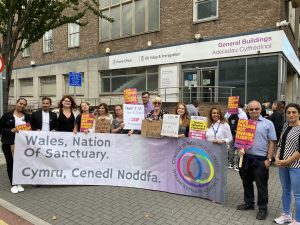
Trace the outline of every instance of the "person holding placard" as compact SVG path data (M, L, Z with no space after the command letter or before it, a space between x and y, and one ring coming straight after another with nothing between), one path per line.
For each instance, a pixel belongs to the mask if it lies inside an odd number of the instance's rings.
M272 122L265 118L261 116L261 104L257 101L254 100L248 103L248 108L250 116L250 119L256 121L256 127L253 145L245 151L241 149L239 151L240 156L244 155L243 156L242 167L240 167L239 172L243 183L244 193L244 203L237 207L238 210L254 210L254 191L253 182L256 182L258 196L257 199L257 203L259 210L257 214L256 219L263 220L267 217L268 213L268 188L269 168L271 164L274 150L274 143L276 140L276 134L274 126Z
M75 121L76 115L77 117L77 113L76 111L72 111L76 109L76 104L74 100L71 96L64 96L60 101L58 106L59 110L59 114L56 123L56 131L67 132L73 132Z
M178 103L176 107L175 112L176 115L180 115L180 122L178 134L178 138L184 137L188 137L189 131L189 122L190 124L189 114L187 110L187 106L183 103Z
M130 135L133 134L133 130L130 130L124 129L125 124L123 118L123 110L121 105L115 105L114 109L114 113L115 117L112 122L112 128L111 132L114 133L126 134Z
M110 133L111 130L112 116L109 112L109 109L107 104L105 103L101 103L98 107L98 114L95 118L93 126L92 131L96 133Z
M224 143L229 144L232 140L232 136L230 128L223 115L220 108L218 107L212 107L209 112L209 114L207 117L208 125L208 129L206 132L206 140L212 142L216 144L222 144Z
M279 168L279 175L281 183L282 189L282 200L283 212L280 217L276 218L275 221L278 224L289 223L289 225L300 225L300 161L300 122L299 118L300 114L300 105L291 103L286 106L285 112L288 123L284 126L282 134L278 144L278 148L275 159L275 163ZM294 220L292 220L291 212L292 192L293 192L295 200L295 211Z
M76 133L79 131L81 132L88 133L90 129L91 129L93 125L94 117L90 112L90 104L87 102L81 102L80 105L80 114L76 117L73 132Z
M19 127L29 127L25 130L31 129L30 124L30 119L29 115L25 113L25 109L27 105L27 100L24 98L19 98L16 103L15 109L11 111L7 112L1 117L0 122L0 132L2 135L1 139L2 145L2 150L4 154L6 161L7 171L9 179L11 186L11 193L16 193L24 191L24 188L20 185L12 185L13 165L14 146L15 138L15 133L22 129Z
M164 114L168 114L167 112L162 109L161 110L162 103L162 99L160 97L156 97L152 99L152 100L153 107L154 109L150 111L146 117L146 119L151 120L163 120L163 116Z

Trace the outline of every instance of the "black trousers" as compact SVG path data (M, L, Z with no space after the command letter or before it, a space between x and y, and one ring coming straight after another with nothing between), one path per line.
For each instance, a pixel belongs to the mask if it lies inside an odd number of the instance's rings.
M243 183L244 193L244 199L245 203L250 205L254 205L254 189L253 182L255 182L257 187L257 191L258 195L257 202L259 209L267 210L268 200L268 185L269 173L269 169L267 169L264 163L264 160L259 159L255 159L247 157L247 155L244 155L242 168L240 168L239 172Z
M6 160L7 170L8 176L11 184L12 186L12 182L13 166L13 155L11 149L11 145L6 144L2 144L2 150L4 154Z

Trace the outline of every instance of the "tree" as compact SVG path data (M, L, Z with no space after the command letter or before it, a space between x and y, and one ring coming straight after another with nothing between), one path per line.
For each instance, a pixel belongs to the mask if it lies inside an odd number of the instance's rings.
M75 23L81 26L85 26L88 22L84 16L89 12L91 12L102 19L105 19L113 23L113 19L101 14L98 0L0 0L0 52L4 60L6 72L3 87L3 111L6 112L8 108L9 89L14 60L17 58L18 54L28 47L42 38L44 34L48 31L69 23Z

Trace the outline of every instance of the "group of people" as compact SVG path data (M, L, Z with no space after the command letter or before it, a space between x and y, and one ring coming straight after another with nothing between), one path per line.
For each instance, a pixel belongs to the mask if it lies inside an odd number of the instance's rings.
M282 198L283 212L281 216L275 219L276 223L281 224L289 222L290 225L300 225L300 181L296 178L300 177L300 105L291 103L287 105L284 110L286 124L282 127L276 128L276 121L283 116L277 115L276 110L279 107L282 112L282 107L278 102L274 102L274 112L269 121L261 115L262 107L258 101L253 100L248 103L247 111L250 119L257 122L254 141L253 145L245 151L242 150L238 151L240 156L243 155L242 167L238 168L235 161L235 169L239 171L244 190L244 203L237 207L238 210L254 210L254 189L253 182L255 182L257 187L257 204L259 209L256 218L262 220L266 218L268 214L268 190L269 168L273 160L274 151L276 148L275 163L279 168L279 175L282 187ZM98 107L93 127L89 129L81 130L81 115L90 113L90 108L87 102L80 103L80 113L76 113L74 110L76 106L75 102L71 96L64 96L59 103L59 114L50 111L50 107L52 103L50 98L46 97L42 99L42 108L30 115L24 112L27 104L26 99L22 98L18 99L14 110L6 113L0 118L0 127L2 146L6 161L8 176L11 184L12 184L13 162L13 155L15 136L18 126L30 123L32 130L51 131L72 132L76 133L81 131L85 133L91 132L95 132L95 127L103 120L110 120L111 126L109 132L132 135L135 130L125 130L122 105L115 105L114 110L114 117L110 115L108 105L102 102ZM235 152L234 142L236 131L236 121L239 119L248 119L246 113L240 108L239 113L235 115L228 113L224 115L219 107L212 107L209 111L207 118L208 126L206 133L206 140L218 144L225 144L229 146L229 168L234 164L234 150ZM163 115L168 113L162 107L162 99L159 97L154 97L151 102L149 92L142 92L142 98L145 114L145 119L152 120L163 120ZM188 137L189 130L190 118L187 105L181 102L177 104L173 114L180 115L180 123L178 133L178 137ZM11 189L12 194L24 191L24 188L20 185L12 185ZM292 191L295 198L295 212L294 219L292 219L291 211ZM278 131L282 128L282 132Z

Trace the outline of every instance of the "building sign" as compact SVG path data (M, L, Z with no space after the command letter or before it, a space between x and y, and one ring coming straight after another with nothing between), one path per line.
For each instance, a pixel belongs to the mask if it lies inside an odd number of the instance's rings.
M76 86L81 87L82 85L82 77L80 71L79 73L75 72L69 72L69 86Z

